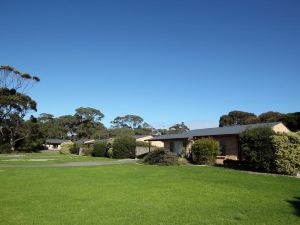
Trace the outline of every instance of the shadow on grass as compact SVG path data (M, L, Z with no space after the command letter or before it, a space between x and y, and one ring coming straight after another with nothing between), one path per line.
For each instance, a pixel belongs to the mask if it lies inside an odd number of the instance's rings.
M299 218L300 216L300 197L294 197L294 200L288 200L287 202L289 203L294 207L295 211L295 216L296 214Z

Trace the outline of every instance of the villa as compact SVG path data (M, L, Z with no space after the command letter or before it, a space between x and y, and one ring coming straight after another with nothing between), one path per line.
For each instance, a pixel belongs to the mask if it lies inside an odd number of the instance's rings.
M162 141L164 144L164 148L168 149L172 152L178 155L185 154L183 153L189 154L191 150L191 147L194 141L198 139L207 137L211 137L216 140L220 143L221 151L221 156L217 158L224 160L225 159L230 159L237 160L241 158L241 155L239 139L240 134L247 129L252 128L265 127L267 126L272 128L276 132L290 132L288 128L280 122L274 122L272 123L262 123L246 125L240 125L224 127L211 128L191 130L183 133L177 134L168 134L155 137L148 139L149 142L156 141Z

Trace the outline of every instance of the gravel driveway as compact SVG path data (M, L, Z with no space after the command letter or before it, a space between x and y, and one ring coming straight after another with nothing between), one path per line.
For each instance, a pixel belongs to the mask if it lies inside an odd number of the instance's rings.
M0 164L0 168L25 168L44 167L80 167L95 166L104 165L123 164L131 164L136 163L136 160L134 159L122 159L120 160L103 162L91 161L72 162L55 163L51 164L47 164L31 165L16 165Z

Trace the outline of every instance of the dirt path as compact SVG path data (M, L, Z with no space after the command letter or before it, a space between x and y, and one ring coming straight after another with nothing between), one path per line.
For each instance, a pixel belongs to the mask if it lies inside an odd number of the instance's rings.
M104 165L123 164L131 164L136 163L136 160L134 159L121 159L123 160L109 161L104 162L96 161L90 161L72 162L55 163L49 164L40 164L32 165L34 164L28 165L14 165L4 164L0 164L0 168L22 168L47 167L80 167L95 166Z

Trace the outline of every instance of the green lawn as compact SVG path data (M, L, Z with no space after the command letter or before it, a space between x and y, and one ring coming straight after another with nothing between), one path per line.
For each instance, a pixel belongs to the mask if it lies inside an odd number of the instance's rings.
M7 225L27 225L31 224L42 225L98 225L102 224L107 225L135 224L140 225L149 224L153 225L164 224L176 225L193 224L266 224L277 225L300 224L299 200L295 199L300 197L300 179L286 177L249 174L243 172L220 168L189 166L159 167L158 166L132 165L109 165L93 167L47 168L10 168L0 169L0 224Z
M7 154L0 154L0 164L20 165L20 164L24 165L25 164L44 164L57 163L68 162L89 161L111 161L112 159L101 157L90 157L74 155L65 155L58 153L55 152L51 153L29 153Z

